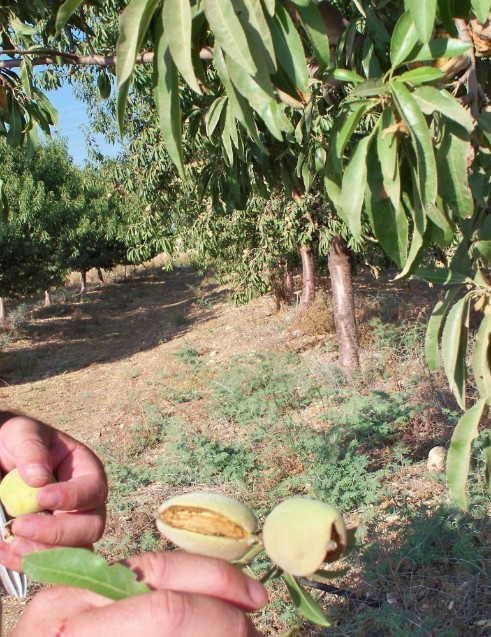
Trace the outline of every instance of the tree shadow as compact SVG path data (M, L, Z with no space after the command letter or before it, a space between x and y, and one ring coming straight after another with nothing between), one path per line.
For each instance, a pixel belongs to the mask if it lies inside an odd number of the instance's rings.
M384 511L385 524L378 523L379 534L370 536L370 525L363 535L371 539L359 545L349 560L355 565L356 573L347 581L346 588L358 594L358 601L326 594L321 602L334 625L327 631L316 629L308 635L332 637L355 635L367 637L482 637L490 632L489 609L491 605L491 555L489 549L491 529L485 515L481 517L464 514L447 505L427 506L395 503Z
M188 332L194 324L206 322L215 316L214 305L223 299L226 293L211 283L200 289L202 279L190 265L166 272L158 268L146 270L143 274L127 280L93 287L85 297L79 297L49 308L39 308L33 312L33 320L24 329L22 339L0 352L0 377L5 385L16 385L39 380L85 368L96 363L109 363L127 358L138 352L147 351L165 342L170 341ZM195 293L199 288L199 299Z

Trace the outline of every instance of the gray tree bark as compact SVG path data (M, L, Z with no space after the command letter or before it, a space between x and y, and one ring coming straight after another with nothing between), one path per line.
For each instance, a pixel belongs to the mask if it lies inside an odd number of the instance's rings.
M350 255L345 242L341 237L335 236L332 242L328 258L328 265L331 281L334 320L338 343L339 353L339 362L342 367L348 370L355 370L360 368L358 334L355 315L354 297L351 270Z
M315 298L315 273L313 252L311 247L303 244L300 249L302 264L302 293L300 299L300 306L304 309L308 308L311 305Z

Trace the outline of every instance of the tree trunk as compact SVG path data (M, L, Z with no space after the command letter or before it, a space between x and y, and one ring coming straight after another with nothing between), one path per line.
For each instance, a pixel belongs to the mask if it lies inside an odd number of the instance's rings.
M85 295L87 290L87 273L84 269L80 272L81 274L81 284L80 293L81 295Z
M302 292L300 302L301 307L305 309L311 305L315 298L315 274L313 253L311 247L303 244L300 249L302 264Z
M335 236L332 242L328 260L328 265L331 281L334 320L338 343L339 353L339 362L342 367L349 370L354 370L360 368L358 337L355 315L353 290L350 257L346 244L341 237Z
M288 263L285 263L284 268L284 281L285 299L287 303L291 303L293 295L294 289L294 282L293 273L289 267Z
M44 307L51 307L52 303L51 295L49 290L45 290L44 297Z
M5 305L5 301L3 297L0 297L0 329L6 329L6 322Z
M102 270L101 268L95 268L97 269L97 273L98 279L102 284L106 284L105 283L103 275Z

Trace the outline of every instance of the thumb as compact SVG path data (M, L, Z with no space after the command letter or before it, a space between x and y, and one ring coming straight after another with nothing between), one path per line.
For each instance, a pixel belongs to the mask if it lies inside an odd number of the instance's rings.
M0 430L0 454L2 466L5 470L9 471L16 467L19 471L21 477L29 486L40 487L49 483L52 477L52 467L50 459L50 445L52 432L51 428L36 420L25 416L17 416L4 423Z

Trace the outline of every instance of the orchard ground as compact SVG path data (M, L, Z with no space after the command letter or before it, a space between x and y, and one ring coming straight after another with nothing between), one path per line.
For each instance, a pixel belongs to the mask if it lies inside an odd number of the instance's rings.
M127 279L114 274L104 286L92 281L85 299L77 295L75 283L56 293L51 309L33 300L13 307L12 330L3 334L0 352L0 402L4 408L21 410L53 424L94 448L105 462L110 482L109 516L105 535L96 548L107 560L166 546L154 528L154 512L162 499L183 491L209 489L237 497L256 509L260 521L280 499L295 493L315 495L342 508L350 527L357 527L357 548L333 568L339 576L330 583L358 598L314 592L333 624L329 630L302 623L301 636L491 636L490 508L483 471L470 481L470 512L458 513L448 500L443 472L427 470L428 451L436 446L447 446L458 414L442 374L429 374L421 352L426 321L437 292L418 282L393 282L358 273L355 280L362 363L362 372L348 378L337 366L335 340L327 293L319 292L317 303L305 314L293 305L276 314L274 300L267 295L239 308L231 303L229 291L210 276L200 276L185 262L168 273L156 263L133 271ZM268 637L278 636L299 620L280 583L271 587L271 604L256 620ZM8 599L4 604L4 629L8 636L25 604ZM259 558L252 567L258 575L268 567L266 558ZM478 447L474 459L477 471L485 465Z

